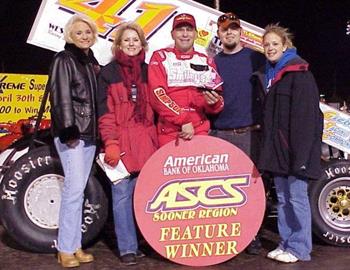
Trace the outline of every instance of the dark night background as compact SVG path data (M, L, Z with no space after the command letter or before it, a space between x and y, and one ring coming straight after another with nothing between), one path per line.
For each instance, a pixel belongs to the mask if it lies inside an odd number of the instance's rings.
M348 74L350 70L350 36L346 35L346 23L350 16L350 1L311 1L301 0L297 1L269 0L262 1L254 0L220 0L220 11L233 11L242 19L250 23L263 27L270 23L280 22L281 26L288 27L295 36L294 42L300 55L310 63L310 67L315 76L319 86L320 92L325 94L329 98L336 95L344 98L349 96L350 78ZM1 38L0 53L0 72L15 73L46 74L54 52L31 45L25 43L40 5L41 1L37 0L2 0L0 11L0 34ZM214 0L198 0L198 2L214 7Z

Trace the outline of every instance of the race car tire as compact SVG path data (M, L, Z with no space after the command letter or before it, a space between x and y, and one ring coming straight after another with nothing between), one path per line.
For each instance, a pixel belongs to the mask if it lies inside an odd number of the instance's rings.
M53 253L57 251L58 216L64 177L60 161L54 149L48 145L32 150L17 160L6 173L1 183L0 194L0 218L5 229L8 234L18 245L26 250L43 253ZM83 212L82 221L82 243L83 247L94 241L103 227L108 215L108 203L107 198L101 185L94 176L90 176L88 183L84 192Z
M350 247L350 161L346 160L334 160L323 163L323 173L320 180L310 181L309 191L312 216L313 232L317 237L326 243L337 246Z

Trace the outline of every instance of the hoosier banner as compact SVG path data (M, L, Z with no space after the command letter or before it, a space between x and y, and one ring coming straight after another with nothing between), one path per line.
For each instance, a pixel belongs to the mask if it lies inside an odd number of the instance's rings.
M171 142L159 149L147 162L139 175L135 189L134 204L137 222L143 235L150 245L160 254L166 258L177 263L194 266L205 266L221 263L235 256L245 249L257 233L263 219L265 208L265 193L261 177L251 160L239 149L226 141L210 136L196 136L190 141L181 141L178 146Z
M198 30L198 37L195 43L198 50L210 54L216 53L220 48L220 42L216 34L216 21L221 12L190 0L174 0L170 1L160 0L101 0L97 1L77 0L73 1L69 0L43 0L27 41L29 43L41 47L55 51L59 51L63 49L64 44L63 33L64 26L69 19L74 14L85 14L94 20L98 26L99 38L98 42L94 45L93 49L98 60L103 65L109 62L112 56L110 48L114 36L114 32L120 23L127 21L134 21L140 25L143 29L149 42L149 58L154 50L172 45L172 40L170 34L173 17L179 13L185 12L193 14L197 20ZM261 43L263 29L241 20L242 29L242 39L245 44L261 51L262 50Z

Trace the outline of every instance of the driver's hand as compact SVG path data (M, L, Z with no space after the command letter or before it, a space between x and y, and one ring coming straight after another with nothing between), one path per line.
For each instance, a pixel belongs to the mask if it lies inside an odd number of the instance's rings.
M217 102L219 101L220 97L220 95L215 91L203 91L203 94L206 101L208 105L213 105Z
M186 140L191 140L193 138L194 132L194 128L191 122L183 125L182 124L181 131L179 134L179 137Z

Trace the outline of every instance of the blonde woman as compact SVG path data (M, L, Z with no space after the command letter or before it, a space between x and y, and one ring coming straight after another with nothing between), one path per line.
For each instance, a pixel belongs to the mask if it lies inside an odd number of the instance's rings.
M278 200L278 231L281 239L277 248L267 254L267 258L287 263L294 263L300 260L307 261L311 259L310 254L312 250L311 215L308 193L308 183L310 179L318 179L321 173L320 155L323 118L319 108L319 92L314 78L309 69L308 63L299 56L292 42L289 30L278 25L274 24L266 27L263 37L263 44L266 64L262 70L256 74L258 85L265 94L265 99L263 113L263 137L261 154L258 165L261 170L268 172L273 176Z
M96 104L96 92L97 88L96 75L99 66L90 48L97 40L97 29L93 22L87 17L75 14L67 23L64 30L64 37L66 42L65 49L55 55L50 69L48 85L50 89L50 94L52 129L55 146L62 164L65 178L63 187L59 217L58 244L58 261L64 267L75 267L94 260L93 256L82 251L81 246L82 235L81 231L82 209L84 190L88 180L95 154L97 133Z
M99 129L105 149L105 162L114 168L121 158L131 175L116 185L111 185L112 193L115 230L121 262L126 265L137 264L136 258L143 255L138 249L138 245L133 210L133 193L138 174L144 164L157 148L158 144L153 112L149 102L149 94L147 80L147 66L145 62L145 52L147 48L147 43L143 32L139 25L132 23L124 23L118 27L112 49L115 58L102 69L98 79L99 91Z

